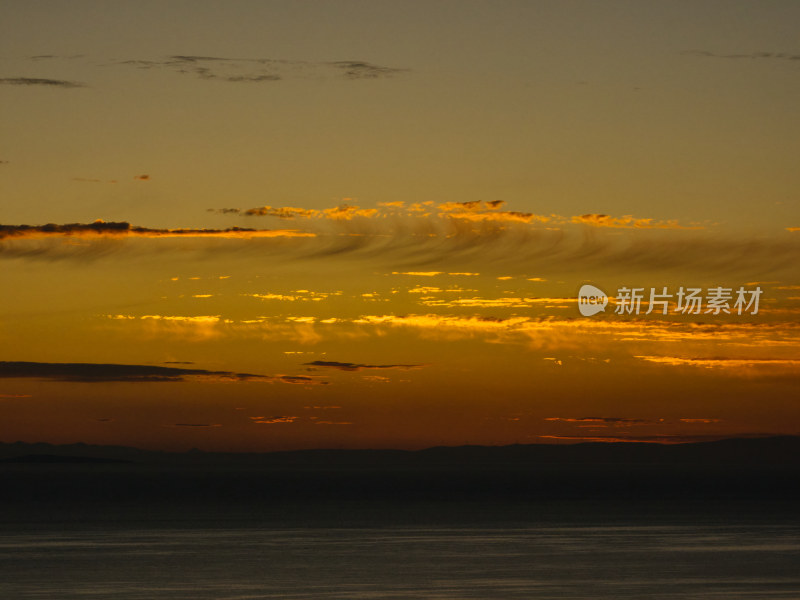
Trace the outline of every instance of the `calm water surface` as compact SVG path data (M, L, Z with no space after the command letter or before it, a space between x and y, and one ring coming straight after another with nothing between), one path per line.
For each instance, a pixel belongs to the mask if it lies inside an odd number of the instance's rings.
M315 599L427 598L432 599L500 598L583 599L610 598L729 598L800 598L800 527L775 524L758 525L559 527L414 528L402 527L336 528L210 528L200 525L171 528L5 532L0 539L0 598L7 599L264 599L268 598Z

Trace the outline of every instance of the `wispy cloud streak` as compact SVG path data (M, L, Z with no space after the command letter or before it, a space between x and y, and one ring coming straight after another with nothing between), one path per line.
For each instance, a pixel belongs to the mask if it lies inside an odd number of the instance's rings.
M346 205L325 210L261 207L265 215L293 220L294 229L257 229L234 227L223 229L157 229L133 226L127 223L101 223L33 226L23 225L0 225L0 258L59 259L87 260L125 252L140 253L157 251L168 258L171 247L164 242L157 248L133 243L133 238L177 238L190 241L174 247L185 257L191 252L202 259L237 254L303 261L342 259L365 261L399 273L482 272L485 267L510 273L534 271L541 274L591 273L593 277L612 270L623 269L627 272L678 271L684 276L690 273L762 279L796 271L796 256L800 255L800 236L790 235L746 238L701 230L633 226L620 229L567 220L496 220L453 217L454 210L438 212L428 205L429 213L397 212L395 206L383 210ZM463 214L501 214L497 205L486 208L485 203L480 210L466 209ZM82 244L61 243L80 236ZM237 214L234 209L221 209L228 216ZM195 238L218 239L214 243Z
M202 378L223 381L245 381L272 380L270 376L224 371L213 371L202 369L190 369L145 365L89 363L52 363L30 362L5 362L0 362L0 378L28 378L62 382L85 383L117 382L138 383L167 382L181 382L191 378Z
M86 83L65 80L44 78L16 77L9 78L0 78L0 85L27 86L39 86L61 88L70 89L87 87Z
M796 53L761 51L742 53L738 53L724 54L701 50L690 50L682 53L686 55L703 58L715 58L745 60L777 60L800 61L800 54Z
M392 369L407 370L421 368L426 365L416 364L388 364L380 365L360 364L347 362L327 361L318 360L310 362L304 364L308 366L321 367L351 372L364 370L387 369Z
M385 66L358 60L334 61L299 61L264 58L238 58L196 55L174 55L160 59L135 59L119 61L111 64L129 66L143 70L162 69L181 74L189 74L203 80L213 80L234 83L264 83L299 78L333 78L355 80L389 78L408 71L408 69Z
M20 225L0 225L0 240L8 238L25 239L66 236L77 236L95 237L99 236L122 237L207 237L230 238L275 237L313 237L314 233L302 232L291 230L264 230L234 227L226 229L158 229L134 226L126 222L106 222L99 220L92 223L50 224L38 226Z

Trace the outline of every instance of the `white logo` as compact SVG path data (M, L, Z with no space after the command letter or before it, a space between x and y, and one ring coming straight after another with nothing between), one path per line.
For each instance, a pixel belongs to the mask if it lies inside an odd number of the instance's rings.
M606 306L608 305L609 299L605 292L593 285L585 284L579 289L578 305L581 315L586 316L592 316L600 312L605 311Z
M618 289L613 299L615 314L632 315L659 313L663 315L674 314L709 314L713 315L728 314L759 314L759 297L763 294L760 286L750 289L741 286L737 289L718 286L705 289L680 286L674 294L666 285L659 288L634 288L623 286ZM579 289L578 306L581 316L592 316L605 311L610 299L604 291L592 285L586 284Z

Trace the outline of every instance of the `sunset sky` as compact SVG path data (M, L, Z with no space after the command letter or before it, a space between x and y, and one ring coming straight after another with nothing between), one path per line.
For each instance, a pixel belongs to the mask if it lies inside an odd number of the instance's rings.
M583 1L283 2L174 0L166 2L4 2L0 35L0 441L112 444L171 450L261 451L306 448L422 448L436 445L538 443L620 440L674 442L800 433L800 168L800 3L789 1ZM578 312L578 289L594 284L611 298L605 311L587 318ZM698 315L679 310L679 290L699 289L704 302ZM644 290L640 313L624 310L622 288ZM719 313L706 301L717 287L731 292ZM746 297L760 289L758 308L735 305L739 288ZM648 303L667 287L668 305Z

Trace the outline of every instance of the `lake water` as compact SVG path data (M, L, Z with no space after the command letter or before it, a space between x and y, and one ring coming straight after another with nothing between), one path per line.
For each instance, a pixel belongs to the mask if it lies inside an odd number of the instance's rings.
M372 527L364 528L307 527L295 528L239 526L225 529L185 523L181 526L84 528L7 529L0 539L0 599L31 599L228 599L389 599L418 598L450 600L474 598L577 599L616 598L681 599L800 598L800 527L781 523L685 525L544 526L462 527Z

